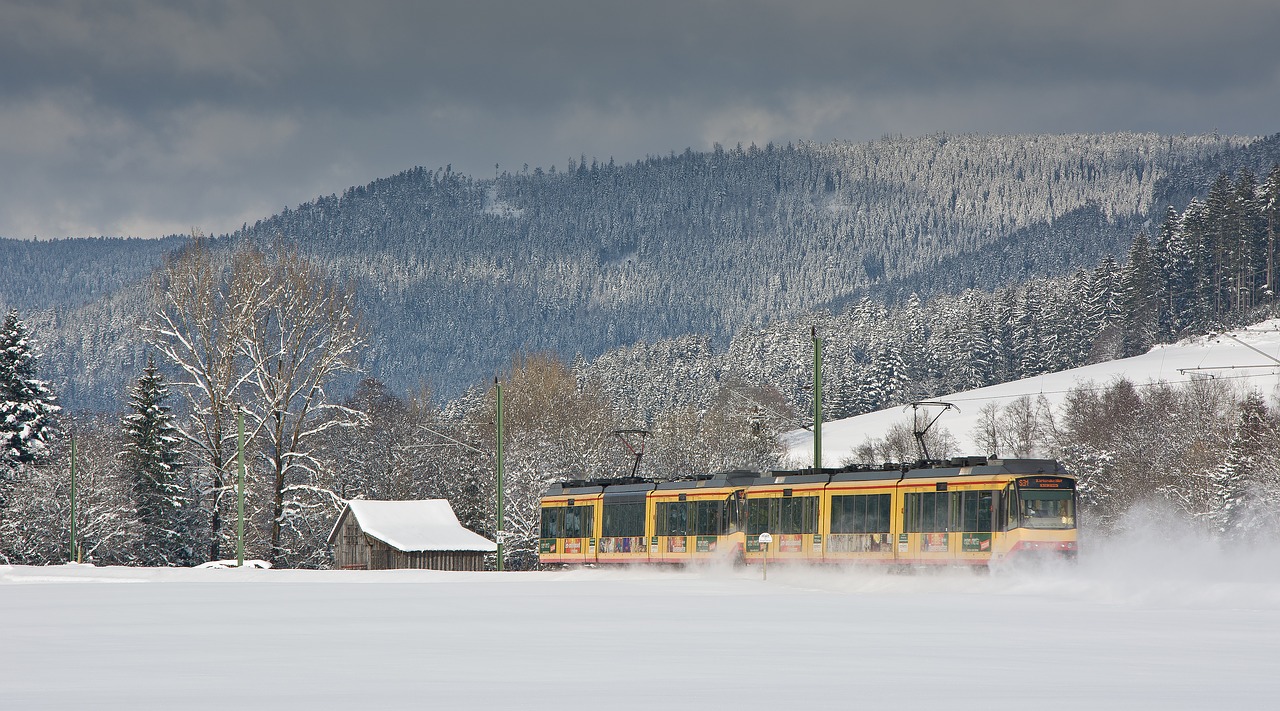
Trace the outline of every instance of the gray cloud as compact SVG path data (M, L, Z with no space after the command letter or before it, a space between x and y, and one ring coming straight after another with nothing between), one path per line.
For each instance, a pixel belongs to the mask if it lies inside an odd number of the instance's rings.
M545 166L581 154L624 161L692 146L795 140L870 140L886 133L1116 131L1274 133L1280 113L1280 7L1271 0L1187 0L900 2L657 0L642 3L493 0L462 2L0 2L0 235L17 237L116 234L151 236L197 227L221 233L290 205L418 165L453 167L482 176L528 164Z

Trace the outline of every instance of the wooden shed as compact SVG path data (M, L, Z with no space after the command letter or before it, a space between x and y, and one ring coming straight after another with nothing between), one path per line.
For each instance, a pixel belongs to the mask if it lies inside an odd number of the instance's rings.
M329 537L335 568L370 570L399 569L420 569L474 571L484 570L484 555L497 551L495 543L463 527L446 499L431 500L401 501L352 500L348 502Z

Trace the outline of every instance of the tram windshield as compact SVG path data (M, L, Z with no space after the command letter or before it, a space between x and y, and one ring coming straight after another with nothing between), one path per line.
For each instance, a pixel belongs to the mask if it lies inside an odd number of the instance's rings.
M1075 528L1074 492L1061 490L1024 490L1019 491L1020 508L1020 522L1022 527L1034 529L1070 529Z

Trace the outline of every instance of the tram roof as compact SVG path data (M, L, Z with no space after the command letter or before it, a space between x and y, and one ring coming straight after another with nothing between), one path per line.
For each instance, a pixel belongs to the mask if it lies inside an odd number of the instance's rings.
M751 485L760 476L760 472L748 470L733 470L684 480L663 482L657 484L656 489L663 490L710 488L743 487Z
M831 479L831 475L827 473L804 470L791 472L785 471L771 472L756 478L750 483L754 486L791 485L799 485L815 483L828 483Z
M640 492L645 492L653 490L657 485L653 482L646 483L626 484L609 485L604 488L604 492L606 497L616 494L622 494Z
M887 464L878 469L866 469L858 468L852 471L840 471L831 476L831 482L858 481L873 481L889 479L921 479L972 476L1012 476L1046 474L1062 475L1066 473L1055 459L992 459L977 457L968 457L953 459L926 466L912 465L905 471Z
M604 486L586 484L579 482L569 482L565 483L556 483L551 485L546 494L551 496L560 495L586 495L599 493L603 491Z
M681 490L754 486L799 485L815 483L985 476L1061 475L1067 474L1058 462L1052 459L998 459L983 457L960 457L933 462L904 465L889 463L878 465L852 465L841 468L786 470L763 472L748 470L733 470L672 481L657 482L635 477L571 481L552 484L546 495L588 495L592 494L619 495L656 490Z

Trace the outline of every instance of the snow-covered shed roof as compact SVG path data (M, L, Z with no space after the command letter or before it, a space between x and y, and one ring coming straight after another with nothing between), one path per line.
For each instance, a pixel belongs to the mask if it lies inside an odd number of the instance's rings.
M403 552L428 551L468 551L495 552L497 548L495 543L463 527L446 499L427 500L398 501L352 500L347 502L347 507L339 517L329 537L329 543L333 545L344 519L352 514L363 532Z

